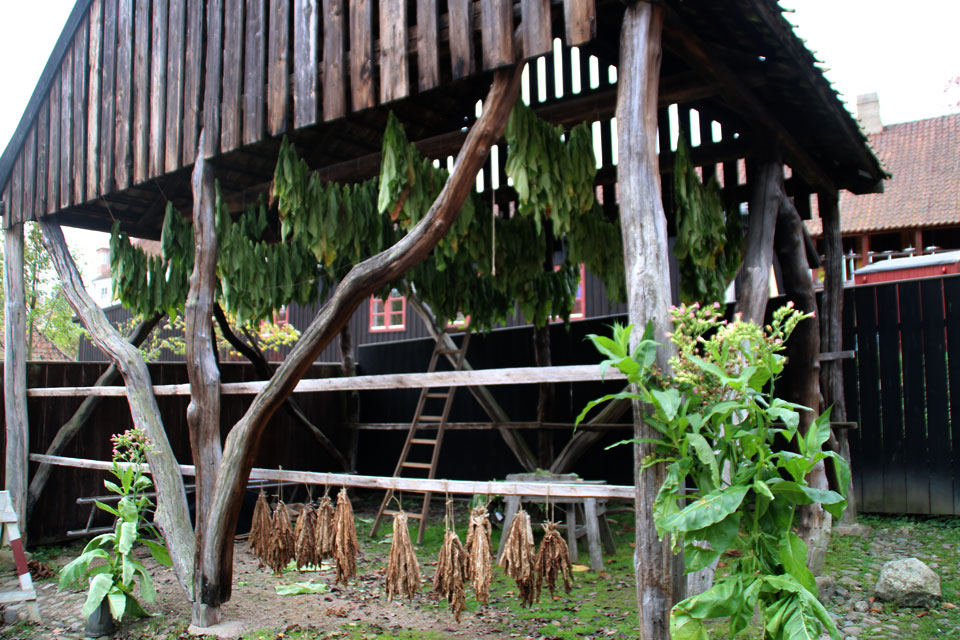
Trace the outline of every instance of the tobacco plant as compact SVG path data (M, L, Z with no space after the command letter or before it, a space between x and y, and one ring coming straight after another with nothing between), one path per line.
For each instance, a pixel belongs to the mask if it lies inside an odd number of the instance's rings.
M704 620L728 617L730 637L742 633L758 608L767 640L819 638L822 631L839 640L835 624L818 600L815 578L806 565L808 547L795 531L797 507L819 502L835 519L840 517L846 504L843 494L809 486L806 478L816 464L830 456L837 468L841 487L847 487L849 468L840 456L821 448L830 435L829 410L816 418L804 434L799 430L800 412L808 409L775 397L775 383L784 366L783 345L798 323L809 317L788 306L778 309L766 328L738 320L731 323L721 319L719 304L704 308L697 305L672 309L675 332L667 335L676 348L669 377L655 367L656 349L650 325L634 350L629 349L632 327L614 326L612 338L593 335L589 337L606 359L600 366L605 370L613 365L627 375L635 390L592 400L577 419L578 424L592 407L609 400L629 397L646 405L645 420L660 435L644 440L655 445L655 453L642 462L642 469L658 464L666 465L667 475L654 503L653 518L660 539L669 535L675 552L683 551L687 573L705 568L722 558L711 589L675 604L670 614L671 637L675 640L706 640L709 636Z

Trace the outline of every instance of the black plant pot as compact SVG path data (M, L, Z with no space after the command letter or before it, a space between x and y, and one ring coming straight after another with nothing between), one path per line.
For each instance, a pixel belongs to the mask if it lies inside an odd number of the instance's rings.
M98 638L104 636L110 635L114 632L115 628L114 620L111 613L108 600L105 596L99 607L88 617L84 632L84 636L88 638Z

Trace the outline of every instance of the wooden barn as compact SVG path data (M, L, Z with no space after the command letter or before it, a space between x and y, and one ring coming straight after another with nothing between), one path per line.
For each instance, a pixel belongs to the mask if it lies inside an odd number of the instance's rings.
M256 444L270 417L360 303L428 254L479 177L488 198L504 207L517 197L504 178L504 152L493 153L516 98L524 97L540 118L565 127L588 121L599 153L597 185L604 208L622 224L629 319L640 325L650 319L664 332L671 290L666 247L675 227L671 174L678 131L692 142L691 158L703 177L719 175L728 209L747 203L749 212L737 307L747 319L763 320L772 255L778 255L788 296L804 309L815 308L804 226L815 195L824 230L827 281L818 323L810 322L793 339L792 399L813 407L843 399L838 359L819 355L840 353L841 249L836 200L841 189L857 194L880 192L885 174L861 132L774 0L628 2L595 0L78 0L11 142L0 157L5 253L6 326L5 330L6 486L22 516L28 474L22 256L23 222L39 220L68 296L97 345L107 351L124 377L134 422L162 440L147 369L85 294L60 232L61 225L106 230L117 220L131 236L158 239L167 202L194 215L198 259L186 315L190 384L181 391L200 407L189 427L197 478L198 530L184 517L183 482L168 450L150 454L162 500L157 515L199 625L214 624L231 590L232 529ZM268 384L247 388L255 400L224 442L219 439L219 385L209 337L216 250L209 251L213 178L227 202L238 209L268 190L283 134L297 146L310 168L326 181L357 182L379 173L381 136L392 110L422 153L443 163L456 155L449 181L424 220L391 250L347 275ZM648 525L638 528L638 591L663 590L655 559L669 553ZM501 429L522 467L528 465L520 435ZM637 493L638 506L648 505L657 475ZM548 368L526 382L560 381ZM32 396L66 392L34 388Z

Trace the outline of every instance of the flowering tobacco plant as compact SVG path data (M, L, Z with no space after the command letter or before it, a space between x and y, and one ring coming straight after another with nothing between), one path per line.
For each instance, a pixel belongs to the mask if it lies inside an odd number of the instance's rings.
M799 412L809 409L775 397L775 383L785 364L784 343L798 324L809 317L788 304L774 312L771 324L763 328L748 322L722 320L719 305L704 307L696 304L671 309L675 331L667 336L678 352L671 360L672 375L666 376L654 366L658 343L653 340L651 324L633 352L629 347L632 327L614 326L612 338L592 335L590 339L606 358L601 368L616 367L626 374L637 391L610 395L588 403L577 423L597 404L619 398L636 399L647 405L646 421L660 436L650 440L656 452L643 462L643 469L662 462L668 471L654 504L654 523L661 538L670 535L675 552L683 551L688 573L705 568L724 556L725 564L709 590L679 602L671 610L671 635L674 640L707 640L706 618L729 618L729 635L734 636L745 630L756 608L760 608L766 640L817 639L824 630L835 640L840 638L836 626L816 597L816 582L806 564L808 548L793 528L797 506L817 503L838 519L846 505L843 494L808 486L806 477L825 457L833 458L842 488L849 482L849 468L840 455L822 449L830 434L829 411L819 416L804 434L799 431ZM773 446L778 436L787 446Z
M130 429L112 437L112 474L118 482L104 480L105 488L120 496L116 508L98 501L96 506L116 517L114 531L97 536L88 543L81 555L63 568L60 574L60 589L79 583L84 577L89 580L87 598L81 610L82 617L87 618L107 599L113 619L119 620L126 614L141 618L148 615L133 594L135 578L139 585L140 597L149 604L155 600L155 592L151 577L141 562L133 558L132 552L138 542L144 544L159 564L170 566L170 557L164 545L151 538L159 538L155 529L146 520L146 512L154 506L147 494L152 486L152 481L144 474L143 465L151 445L145 433L139 429Z

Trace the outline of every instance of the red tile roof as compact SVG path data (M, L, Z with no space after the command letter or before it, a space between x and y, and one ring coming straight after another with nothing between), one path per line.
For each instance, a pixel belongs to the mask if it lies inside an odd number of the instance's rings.
M841 232L847 234L887 230L923 228L960 224L960 113L934 118L885 126L881 132L869 136L869 142L886 169L892 173L892 178L886 181L884 193L859 195L842 192L840 198ZM819 217L807 222L811 235L820 236L821 228Z
M72 359L66 355L50 340L38 331L35 331L33 335L33 344L29 360L32 361L68 361ZM4 337L2 332L0 332L0 361L4 360L3 359Z

